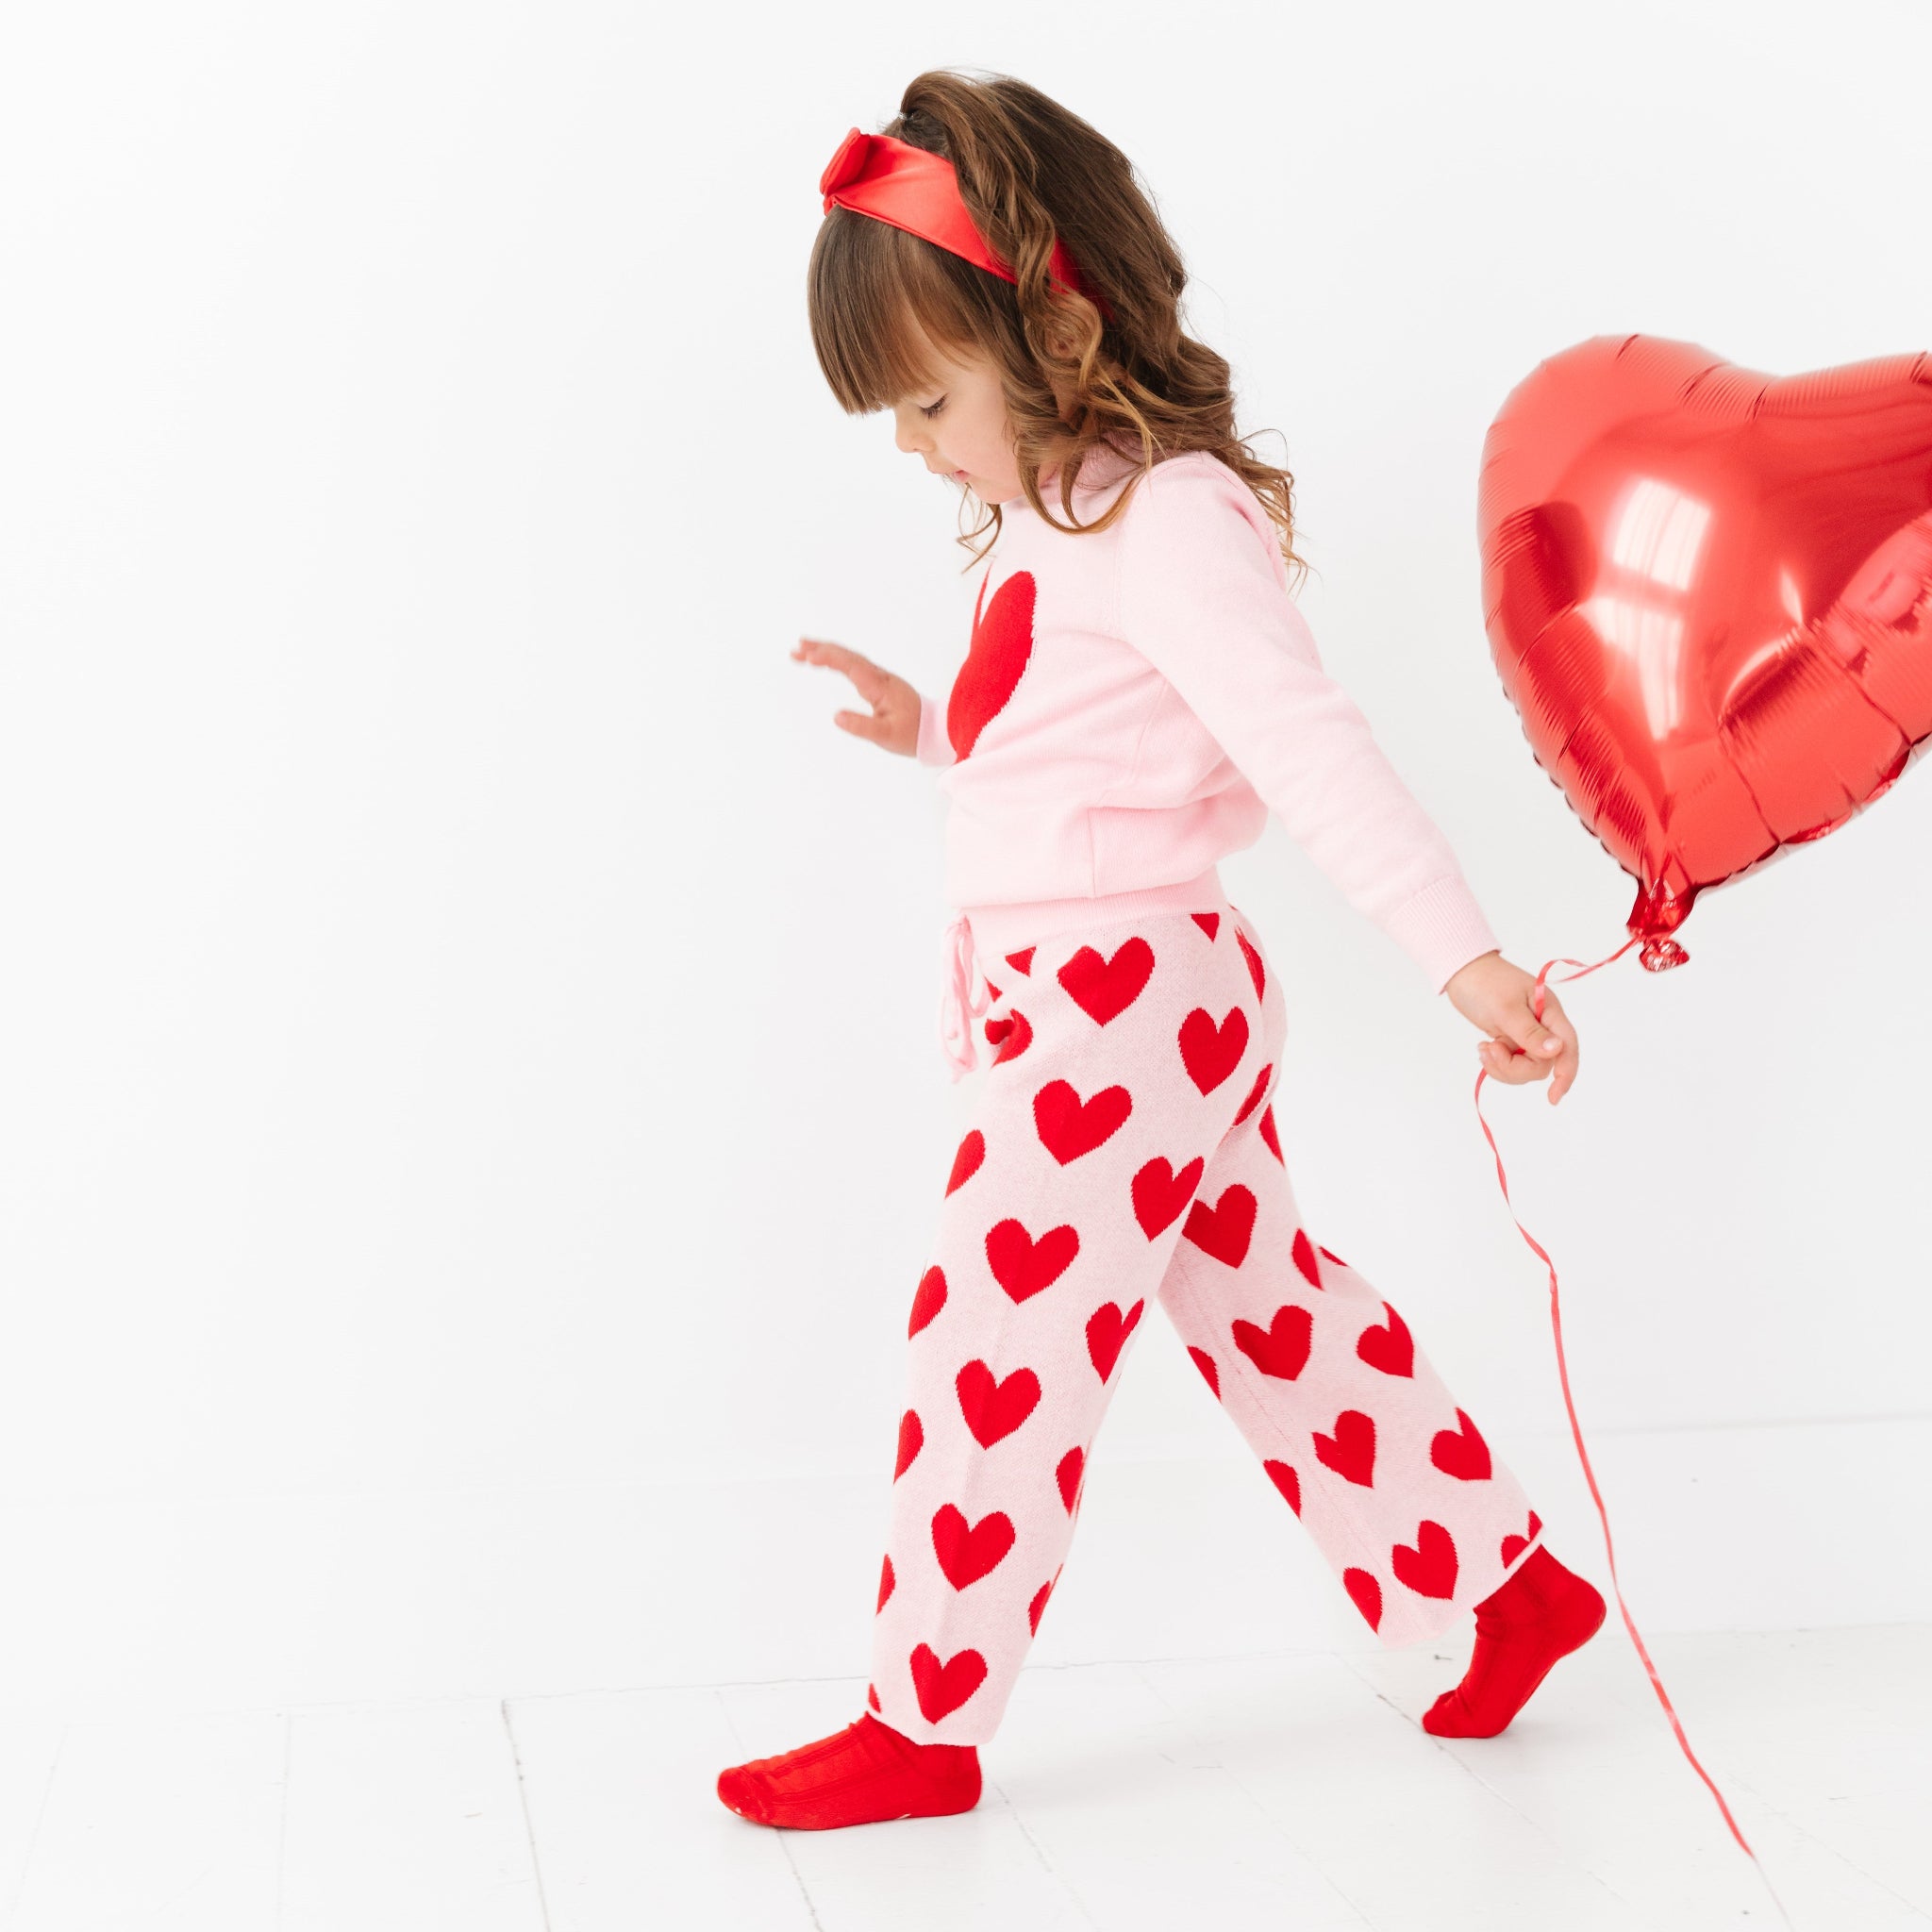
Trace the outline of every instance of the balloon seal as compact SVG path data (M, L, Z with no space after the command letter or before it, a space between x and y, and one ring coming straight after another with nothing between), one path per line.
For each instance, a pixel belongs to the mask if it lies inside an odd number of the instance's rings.
M1687 963L1690 956L1675 940L1666 935L1655 935L1646 939L1640 954L1641 964L1651 972L1662 972Z

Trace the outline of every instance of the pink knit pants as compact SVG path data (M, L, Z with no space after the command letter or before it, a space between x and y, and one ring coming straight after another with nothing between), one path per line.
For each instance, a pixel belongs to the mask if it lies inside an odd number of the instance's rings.
M1495 1588L1541 1535L1524 1492L1431 1369L1396 1309L1303 1227L1281 1158L1271 1102L1285 1030L1285 1005L1257 934L1224 899L1211 908L1071 931L980 964L992 996L983 1028L996 1053L948 1180L933 1250L909 1310L909 1371L874 1624L869 1702L886 1723L921 1742L977 1744L993 1737L1073 1538L1087 1457L1150 1300L1158 1300L1204 1377L1367 1622L1391 1648L1435 1637Z

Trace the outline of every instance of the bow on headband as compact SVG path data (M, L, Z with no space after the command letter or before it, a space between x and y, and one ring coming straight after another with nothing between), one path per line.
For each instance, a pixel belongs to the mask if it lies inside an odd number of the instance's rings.
M838 205L913 233L1008 281L1017 282L1015 273L990 251L959 195L955 167L946 158L888 136L867 134L855 125L844 138L819 179L825 214ZM1060 239L1056 235L1049 268L1053 279L1092 300L1108 314L1107 306L1087 290Z

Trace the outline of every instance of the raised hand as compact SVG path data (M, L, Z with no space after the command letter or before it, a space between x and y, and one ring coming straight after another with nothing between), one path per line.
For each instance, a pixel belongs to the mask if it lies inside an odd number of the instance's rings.
M834 723L851 735L867 740L890 751L909 757L916 755L921 709L921 696L910 683L884 670L855 651L830 641L803 638L790 655L794 661L826 666L845 675L870 710L870 714L841 708L834 713Z

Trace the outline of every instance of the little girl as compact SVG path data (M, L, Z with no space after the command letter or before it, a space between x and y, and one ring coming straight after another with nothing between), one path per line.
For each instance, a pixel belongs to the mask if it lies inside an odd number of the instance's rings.
M949 795L944 1045L956 1078L975 1066L975 1020L991 1053L972 1127L958 1148L908 1317L909 1369L874 1622L867 1709L835 1735L722 1772L719 1797L760 1824L821 1828L969 1810L982 1789L976 1747L992 1738L1070 1548L1091 1444L1150 1299L1158 1303L1280 1495L1385 1646L1434 1641L1473 1607L1476 1637L1468 1674L1423 1719L1436 1736L1494 1736L1605 1617L1601 1594L1550 1556L1524 1491L1434 1372L1393 1306L1303 1226L1284 1168L1273 1108L1285 1003L1259 933L1224 896L1215 862L1257 840L1271 807L1356 908L1376 921L1483 1033L1482 1062L1499 1081L1550 1078L1552 1102L1574 1080L1577 1039L1555 996L1536 1022L1532 975L1505 960L1445 840L1386 761L1358 708L1326 675L1289 586L1291 475L1259 462L1234 433L1228 363L1181 330L1182 261L1123 155L1088 125L1024 83L931 72L914 80L884 136L850 131L820 180L825 210L809 268L810 323L823 371L847 412L893 409L899 447L986 506L994 538L965 658L943 706L841 646L803 641L793 657L844 673L872 712L838 714L845 730L932 766Z

